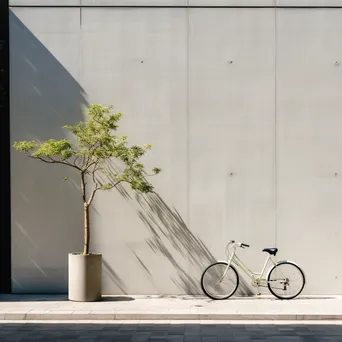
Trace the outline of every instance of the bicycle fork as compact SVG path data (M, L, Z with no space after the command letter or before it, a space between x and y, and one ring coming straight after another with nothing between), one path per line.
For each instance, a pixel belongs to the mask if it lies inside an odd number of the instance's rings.
M215 285L215 286L223 281L223 280L227 273L231 263L232 259L232 257L230 257L227 261L227 266L225 271L221 277Z

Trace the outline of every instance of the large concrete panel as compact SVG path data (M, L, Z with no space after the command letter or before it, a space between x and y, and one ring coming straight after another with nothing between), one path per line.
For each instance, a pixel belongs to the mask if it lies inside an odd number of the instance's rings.
M202 7L211 6L215 6L219 7L220 6L227 7L232 6L251 7L274 6L276 0L254 0L256 1L250 0L189 0L189 4L192 6L204 6Z
M89 6L98 6L119 5L142 6L189 6L240 6L270 6L275 5L275 0L253 0L255 1L247 0L82 0L82 5Z
M272 6L277 5L277 6L296 7L300 6L317 7L321 7L342 6L342 0L9 0L9 6L76 6L80 5L85 6L144 6L188 6L186 5L195 6L222 6L227 7L231 6L254 7Z
M83 6L100 6L98 7L105 6L138 6L136 7L143 6L158 6L162 7L169 6L186 6L188 2L188 0L81 0Z
M341 176L342 164L341 155L342 137L340 133L342 100L340 92L342 88L341 44L342 26L341 16L342 10L328 10L282 10L277 12L277 209L277 244L286 258L293 259L302 265L307 277L307 292L315 294L341 293L342 284L341 269L338 261L342 259L341 243L342 201L342 183Z
M274 10L264 9L192 9L190 17L190 56L189 71L190 79L189 156L190 178L190 227L202 239L215 258L223 259L225 246L230 239L250 243L253 248L242 253L242 257L256 270L261 270L265 255L260 252L262 248L273 245L275 241L274 216L274 92L275 64L274 60ZM200 270L190 265L190 272L200 276ZM250 289L242 286L243 292L249 293Z
M27 139L36 139L61 138L65 136L61 128L64 124L76 122L82 118L81 108L86 101L83 91L78 82L80 54L79 9L16 9L10 13L10 49L11 67L10 71L11 137L12 141ZM67 252L81 249L82 244L82 205L80 201L78 184L74 183L75 175L62 167L52 167L32 160L12 150L11 158L12 236L12 276L13 292L67 292ZM71 175L71 182L65 183L62 177Z
M342 0L276 0L277 7L278 6L295 7L299 6L320 7L341 6L342 6Z
M185 279L189 257L189 237L191 233L186 223L188 210L187 195L187 90L187 28L188 22L186 9L144 9L94 8L82 10L82 41L83 47L82 70L82 81L91 102L112 103L119 110L125 113L121 132L128 135L134 144L152 143L154 147L145 160L148 167L158 165L165 171L153 180L159 196L136 199L132 192L127 200L120 194L113 192L98 195L95 205L94 223L96 226L94 236L94 249L103 253L106 266L104 285L104 291L110 293L184 293L190 291L189 279Z
M78 6L81 4L81 0L9 0L9 5L12 6Z

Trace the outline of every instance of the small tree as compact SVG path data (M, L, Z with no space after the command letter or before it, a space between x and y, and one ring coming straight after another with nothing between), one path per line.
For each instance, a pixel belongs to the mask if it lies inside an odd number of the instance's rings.
M153 192L153 186L147 181L147 177L160 173L160 168L154 168L149 176L145 170L144 166L139 159L150 149L152 145L136 146L127 146L127 136L117 136L113 134L118 128L122 113L111 113L112 106L106 107L95 104L89 106L87 112L89 118L86 122L82 121L73 126L63 126L75 136L75 143L67 139L57 140L51 139L45 142L31 141L15 142L13 146L17 150L25 153L30 157L51 164L62 164L74 169L79 173L84 209L84 245L83 254L89 254L90 230L89 213L94 197L99 190L107 191L117 187L122 182L129 183L132 189L138 192L146 193ZM121 164L114 168L109 165L113 157ZM101 181L100 174L106 175L106 182Z

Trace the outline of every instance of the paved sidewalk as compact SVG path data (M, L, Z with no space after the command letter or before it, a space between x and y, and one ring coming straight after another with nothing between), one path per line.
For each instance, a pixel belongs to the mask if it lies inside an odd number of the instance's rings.
M304 296L288 301L282 301L268 296L244 298L236 297L222 301L214 301L205 297L185 296L104 296L102 301L89 303L69 302L66 295L0 295L0 320L124 320L198 320L202 321L207 320L245 320L284 320L288 321L303 320L342 320L342 296L336 296L316 297Z

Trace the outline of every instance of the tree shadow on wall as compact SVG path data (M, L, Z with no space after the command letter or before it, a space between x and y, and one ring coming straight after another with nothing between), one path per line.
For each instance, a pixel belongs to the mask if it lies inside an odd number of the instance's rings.
M123 281L120 277L113 269L109 263L103 258L102 261L103 271L108 277L111 281L117 288L120 292L126 295L127 295L127 293L125 285Z
M39 293L67 293L67 253L82 250L82 205L79 192L78 175L63 166L52 166L32 160L12 149L11 161L12 195L12 249L13 253L12 270L13 292ZM42 141L52 138L61 139L66 137L66 131L61 127L67 124L74 124L83 119L83 110L87 103L85 92L72 75L48 49L56 50L63 56L78 56L79 49L75 35L52 33L39 31L34 33L24 24L16 14L10 11L10 63L11 109L11 141L26 140L37 140ZM68 183L63 181L64 176L70 176ZM44 38L44 45L39 39L40 33ZM74 214L80 211L80 215Z
M157 193L145 195L135 195L140 208L138 212L139 216L151 233L151 237L146 242L155 253L159 253L169 260L169 261L177 271L178 279L173 279L174 284L187 294L195 295L198 294L203 294L200 284L200 276L207 266L216 261L213 255L201 240L192 233L183 220L181 216L175 208L170 208ZM238 293L240 295L249 295L253 294L247 283L240 276L240 283ZM174 255L175 250L183 260L187 260L193 268L193 272L191 272L178 261L179 258Z
M172 279L173 283L184 293L191 295L203 295L200 282L201 276L206 267L217 260L200 238L193 234L186 224L177 210L168 206L158 193L142 194L135 193L135 198L132 194L126 187L119 184L117 189L123 198L132 204L132 207L136 209L139 217L152 235L146 241L148 245L156 254L160 254L167 259L177 272L177 278ZM115 174L121 171L120 167L113 160L107 164L110 174L104 175L99 180L102 185L108 182L116 183L116 181L111 175ZM246 296L254 294L245 280L241 276L238 290L235 294ZM128 246L131 251L142 268L150 277L152 275L146 264L135 252L132 248ZM121 280L119 287L117 275L111 278L122 292L126 293ZM106 265L107 273L112 273L110 266ZM191 273L189 271L189 262L192 267Z

